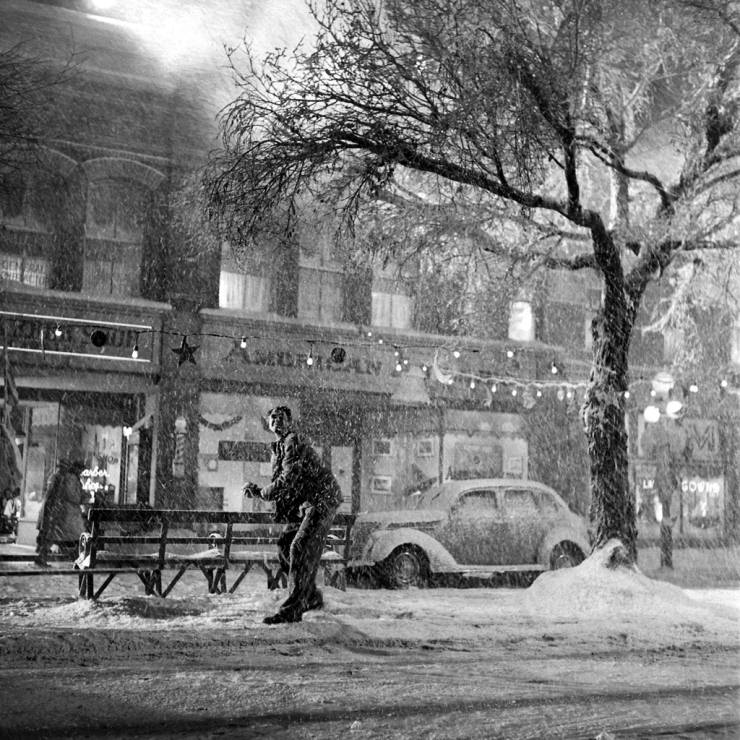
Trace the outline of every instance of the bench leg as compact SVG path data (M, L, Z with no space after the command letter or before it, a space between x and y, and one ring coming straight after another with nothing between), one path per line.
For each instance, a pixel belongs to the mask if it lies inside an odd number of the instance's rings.
M347 585L346 568L332 564L330 565L324 565L324 571L325 583L342 591L346 591Z
M109 573L103 583L94 594L92 598L96 600L103 592L116 575L115 573Z
M277 571L273 571L270 565L266 562L260 562L259 564L267 576L267 582L268 590L275 590L280 587L281 582L287 585L287 578L278 565Z
M234 593L236 589L240 584L251 568L252 563L246 563L243 570L236 579L230 588L228 593Z
M161 586L161 571L144 570L140 570L136 573L144 585L145 591L145 595L160 596L162 595Z
M79 597L85 599L92 599L94 594L93 579L92 573L88 572L83 572L78 577L78 585Z
M164 598L168 595L187 569L187 566L184 566L179 569L177 573L170 582L166 589L163 591L162 596Z
M226 569L218 566L215 570L213 581L213 585L211 593L226 593L227 589L226 578Z
M206 567L198 565L207 580L208 588L208 594L221 593L225 592L226 586L225 569L221 568Z

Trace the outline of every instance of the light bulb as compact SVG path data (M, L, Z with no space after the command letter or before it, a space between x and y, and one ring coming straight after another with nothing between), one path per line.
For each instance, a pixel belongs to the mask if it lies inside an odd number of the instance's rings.
M135 344L132 351L131 355L132 359L137 359L139 355L139 351L138 344Z
M245 336L242 336L241 339L240 344L240 348L242 349L246 349L247 345L247 341Z
M644 418L646 422L651 423L655 423L659 421L660 417L660 411L658 407L653 405L648 405L645 409L643 413Z

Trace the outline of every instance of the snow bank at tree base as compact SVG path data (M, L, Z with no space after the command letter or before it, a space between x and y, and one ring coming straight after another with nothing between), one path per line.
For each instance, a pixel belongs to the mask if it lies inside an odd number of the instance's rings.
M731 606L693 599L682 588L646 577L637 566L624 564L625 548L619 540L611 540L604 547L597 550L576 567L546 572L540 575L525 593L525 603L529 611L545 617L573 617L583 620L626 617L653 618L669 623L719 618L734 621L740 620L740 611Z

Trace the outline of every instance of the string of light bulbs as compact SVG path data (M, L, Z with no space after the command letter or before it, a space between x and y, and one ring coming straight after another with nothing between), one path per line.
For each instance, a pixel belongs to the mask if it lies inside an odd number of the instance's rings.
M415 350L423 350L428 353L434 349L427 343L406 342L399 344L392 338L378 334L372 329L358 328L358 337L345 337L340 340L331 340L316 336L297 338L307 344L305 363L310 368L316 366L315 345L331 345L330 361L340 365L346 357L345 347L393 347L395 373L407 372L413 365L408 352ZM550 362L550 372L553 380L524 380L512 375L485 375L452 369L443 374L466 382L472 391L479 385L486 385L492 393L498 392L500 386L507 386L514 397L523 389L533 389L537 398L541 397L543 390L554 388L563 390L566 398L570 398L578 391L588 387L588 381L571 381L564 378L563 365L555 356ZM181 365L185 362L196 363L195 352L199 347L188 343L189 338L214 338L228 340L243 350L247 350L251 341L264 341L267 337L262 334L239 333L235 335L218 332L183 332L179 330L157 329L146 327L136 327L134 343L131 352L131 359L139 359L141 335L154 334L181 338L180 346L172 349ZM518 355L524 355L534 350L527 348L486 349L461 345L449 340L435 349L432 366L436 363L440 352L448 352L457 361L465 354L479 354L483 352L502 352L507 361L516 360ZM91 334L91 341L96 347L103 348L108 341L104 322L76 320L75 323L100 324ZM685 393L695 394L700 392L699 383L693 379L681 387ZM65 329L64 322L56 321L52 332L55 339L62 339ZM622 392L625 399L629 399L634 385L650 382L642 377L629 384L629 388ZM726 392L730 386L729 377L723 376L716 382L720 392ZM430 363L424 360L419 366L427 377L430 372ZM43 347L45 336L42 327L41 340ZM655 390L650 390L651 397L655 397ZM445 379L439 379L444 384L449 384Z

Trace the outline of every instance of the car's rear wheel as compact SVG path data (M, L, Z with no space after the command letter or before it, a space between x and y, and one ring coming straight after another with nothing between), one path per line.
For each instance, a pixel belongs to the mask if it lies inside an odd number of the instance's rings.
M574 567L580 564L586 558L581 549L574 543L565 541L558 544L552 549L550 557L550 565L551 569L558 569Z
M395 549L388 557L379 564L379 574L382 582L386 587L401 589L412 587L423 587L429 584L429 565L425 554L418 548L411 545L405 545Z

